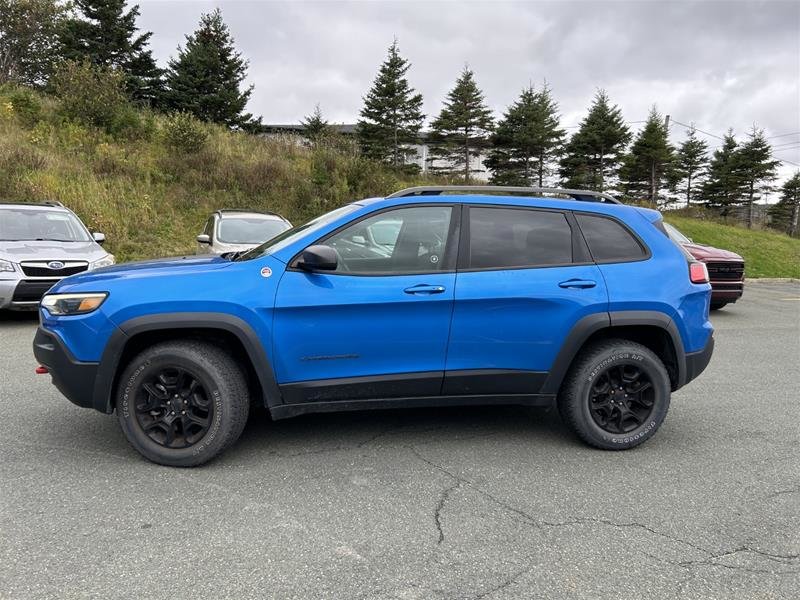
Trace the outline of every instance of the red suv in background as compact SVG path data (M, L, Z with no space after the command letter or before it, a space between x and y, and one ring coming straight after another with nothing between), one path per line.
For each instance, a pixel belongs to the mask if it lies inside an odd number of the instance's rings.
M705 263L709 274L712 292L710 309L717 310L728 304L736 302L743 294L745 276L744 271L744 260L739 254L710 246L697 244L674 227L664 222L665 227L670 238L684 248L697 260Z

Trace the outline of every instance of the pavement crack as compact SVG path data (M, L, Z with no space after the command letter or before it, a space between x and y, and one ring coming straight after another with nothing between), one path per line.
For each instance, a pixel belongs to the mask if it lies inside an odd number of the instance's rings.
M800 493L800 486L796 486L788 489L779 490L769 494L766 499L771 499L782 495L789 494Z
M518 571L505 579L497 585L475 596L473 600L482 600L516 583L519 578L533 569L533 565Z
M442 490L440 497L434 512L434 520L438 533L438 540L437 545L441 545L446 540L441 521L441 513L452 492L459 488L462 482L457 480L454 484Z

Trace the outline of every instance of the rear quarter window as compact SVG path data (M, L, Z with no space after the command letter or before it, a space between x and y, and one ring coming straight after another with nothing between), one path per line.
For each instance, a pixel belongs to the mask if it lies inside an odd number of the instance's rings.
M617 221L608 217L583 214L574 214L595 262L622 262L642 260L647 257L648 252L635 236L625 227Z

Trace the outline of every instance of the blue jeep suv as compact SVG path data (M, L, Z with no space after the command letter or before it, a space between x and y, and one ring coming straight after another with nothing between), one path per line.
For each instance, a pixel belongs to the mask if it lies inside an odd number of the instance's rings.
M41 302L41 323L34 341L34 354L57 388L75 404L111 414L115 409L126 438L146 459L169 466L195 466L207 461L235 442L243 430L251 403L263 403L274 420L307 413L382 408L490 404L557 405L564 421L584 442L603 449L629 449L652 437L666 416L671 394L705 369L713 349L712 327L708 319L710 288L704 265L694 261L666 235L659 212L621 204L605 194L574 190L448 186L412 188L384 197L354 202L287 231L252 250L218 257L187 257L126 264L69 277L54 286Z

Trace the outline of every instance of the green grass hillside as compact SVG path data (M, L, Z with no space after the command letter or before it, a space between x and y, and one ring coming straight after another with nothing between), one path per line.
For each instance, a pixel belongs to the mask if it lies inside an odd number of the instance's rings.
M121 261L194 252L195 239L211 211L221 208L249 208L279 212L296 224L355 199L390 193L401 188L435 180L399 173L361 158L350 141L334 138L311 149L292 139L267 139L230 131L213 125L196 124L204 141L197 150L184 148L170 139L170 118L141 111L121 134L111 135L104 130L66 120L57 101L15 88L0 88L0 201L24 201L58 200L76 212L92 230L105 232L109 249Z
M674 226L697 243L722 248L739 254L746 260L746 277L789 277L800 278L800 239L790 237L779 233L761 230L750 230L740 227L720 224L715 222L665 213L665 220Z
M109 123L103 129L75 121L75 116L87 112L83 105L68 111L71 104L17 88L0 86L0 201L58 200L75 211L92 230L105 232L109 249L121 261L194 252L196 238L210 212L220 208L249 208L279 212L296 224L355 199L383 195L404 187L426 183L447 183L446 179L406 175L362 158L350 140L334 138L310 148L291 138L267 139L229 131L220 127L157 115L124 106L113 113L101 115ZM749 277L800 277L800 241L775 233L748 230L670 214L667 219L698 242L726 248L744 255ZM80 100L89 108L101 112L107 107L89 97Z

